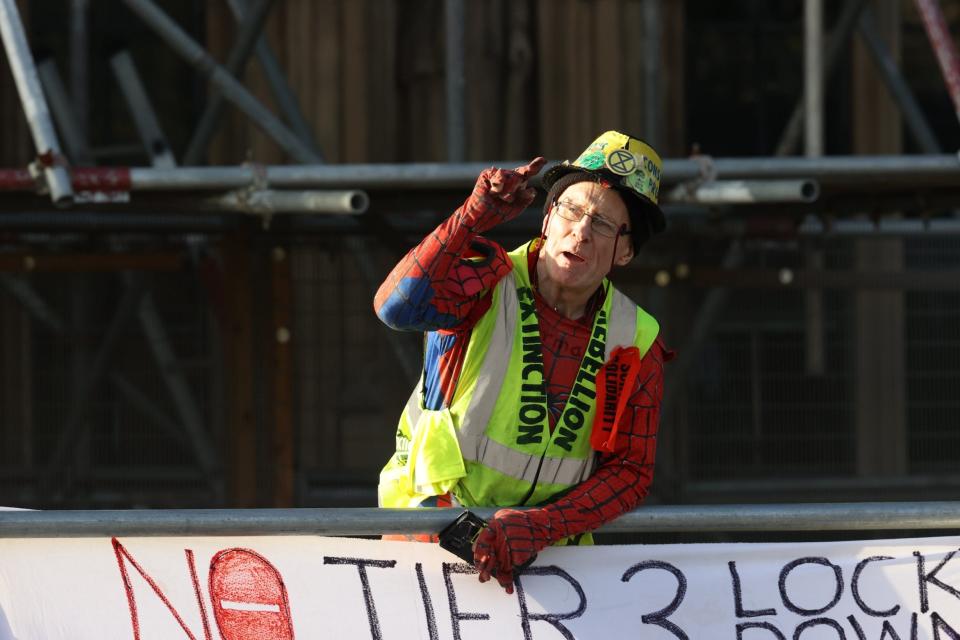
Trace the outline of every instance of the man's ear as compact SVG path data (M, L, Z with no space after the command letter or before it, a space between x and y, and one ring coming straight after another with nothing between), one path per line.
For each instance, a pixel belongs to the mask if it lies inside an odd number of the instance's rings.
M628 242L624 244L625 251L620 252L620 256L616 257L615 264L619 266L626 266L634 257L633 243L628 241Z
M545 237L546 236L547 228L548 223L551 216L552 210L552 206L543 219L541 229L541 235Z

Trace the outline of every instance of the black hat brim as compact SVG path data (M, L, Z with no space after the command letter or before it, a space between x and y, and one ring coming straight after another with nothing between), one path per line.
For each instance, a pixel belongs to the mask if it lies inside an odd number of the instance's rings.
M568 174L576 172L590 173L610 179L615 188L622 194L630 198L636 203L637 207L628 207L631 217L631 224L634 229L644 224L650 228L651 235L663 232L666 228L665 216L661 208L648 198L616 184L616 176L605 170L595 170L587 169L566 163L558 163L545 172L540 182L548 193L557 180ZM638 213L643 216L643 220L634 219Z

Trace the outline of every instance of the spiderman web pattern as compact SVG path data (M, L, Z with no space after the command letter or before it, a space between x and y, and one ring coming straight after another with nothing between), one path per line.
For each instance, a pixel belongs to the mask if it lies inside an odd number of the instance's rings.
M660 406L663 389L663 365L665 358L672 357L658 338L643 359L635 388L628 402L626 423L622 424L616 438L613 452L601 455L598 468L591 476L563 498L545 508L550 515L552 526L559 537L577 534L592 530L635 508L647 494L653 476Z
M438 408L449 403L462 364L471 328L489 307L492 287L512 269L509 257L501 246L480 237L481 233L517 215L528 202L507 203L488 193L491 170L482 173L473 193L459 210L427 237L396 266L375 296L375 309L383 321L393 328L428 332L425 371L427 408ZM525 536L508 536L524 549L510 550L510 556L529 554L531 545L539 548L559 539L589 531L636 507L645 496L652 481L662 388L662 363L671 356L658 338L641 362L641 369L612 453L602 455L594 474L561 499L541 510L548 521L540 523ZM538 302L551 427L555 426L575 379L591 330L589 322L602 300L591 300L585 322L570 321L555 312L539 298ZM521 521L510 521L511 527L534 525Z
M527 179L516 172L490 168L481 173L471 195L459 209L416 247L396 266L376 294L375 309L383 321L397 329L428 331L455 328L466 318L485 290L489 289L511 269L509 258L501 247L479 235L520 214L533 199L532 192L523 197L514 194ZM491 181L504 186L500 194L490 194Z
M490 291L512 268L510 258L502 247L480 236L485 231L518 214L526 205L526 201L506 202L488 193L490 179L497 170L489 169L482 173L472 194L458 210L405 256L389 275L375 296L374 307L379 317L389 326L396 329L428 332L425 357L425 406L429 409L438 409L450 403L463 360L471 329L490 306Z
M628 403L630 421L620 428L613 452L602 456L599 467L590 477L561 499L538 510L522 511L504 509L497 512L488 529L482 532L477 542L478 556L490 556L496 564L496 579L506 588L513 581L513 569L524 564L535 554L553 542L593 530L635 508L647 494L653 475L660 402L662 398L663 363L674 355L657 339L641 362L641 370L633 393Z
M598 295L591 299L584 318L579 320L569 319L555 311L539 294L535 294L539 321L550 423L551 433L561 416L572 388L591 335L593 315L603 301L602 292L598 291ZM531 251L531 263L535 262L535 256Z

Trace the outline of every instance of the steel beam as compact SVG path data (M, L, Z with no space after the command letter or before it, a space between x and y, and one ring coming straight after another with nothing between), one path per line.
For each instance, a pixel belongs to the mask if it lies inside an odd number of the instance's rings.
M125 99L128 109L143 143L145 152L153 167L161 169L176 167L176 162L146 92L129 51L121 51L110 58L111 69Z
M253 52L255 45L259 40L274 0L254 0L252 7L241 20L239 32L235 41L227 56L225 71L233 77L241 78L250 56ZM183 165L195 165L203 158L210 142L221 123L224 109L224 96L214 89L209 97L206 106L192 135L183 158Z
M867 0L847 0L843 7L841 14L828 39L822 65L824 81L828 80L833 74L845 45L856 24L857 18ZM805 99L802 95L790 117L775 151L775 156L783 156L790 155L796 147L802 133L805 109Z
M803 178L830 185L943 183L960 184L960 156L953 154L938 155L848 156L766 158L762 157L720 158L712 160L718 179L746 179L761 180ZM404 189L472 188L478 174L492 164L499 166L516 166L516 161L496 163L473 163L451 164L433 163L314 165L277 165L265 167L265 180L273 188L311 187L317 188ZM251 185L257 177L257 171L251 167L198 167L167 170L130 168L130 185L132 190L182 190L235 188ZM693 160L677 159L664 161L664 184L672 184L701 177L701 165Z
M920 149L927 154L936 154L941 152L939 144L917 101L898 68L886 45L878 34L871 7L865 7L859 18L858 31L867 49L872 56L879 72L891 95L899 106L911 134Z
M805 123L804 130L805 136L804 155L808 157L818 157L823 155L824 141L823 137L824 127L823 117L824 113L824 72L822 55L823 41L823 0L804 0L804 115Z
M88 18L89 0L70 0L70 35L69 39L70 61L70 82L73 108L78 126L78 134L82 139L87 139L87 131L89 108L89 22Z
M926 31L940 68L942 76L953 104L958 120L960 120L960 55L954 40L951 35L943 13L937 0L914 0L920 14Z
M369 207L369 198L365 192L356 190L332 191L301 191L255 190L240 189L206 201L218 209L260 215L270 215L276 213L315 213L350 215L360 215Z
M219 460L215 449L204 426L204 421L190 389L179 367L177 358L151 295L147 293L141 297L138 310L138 317L149 347L153 355L162 378L173 400L183 428L189 439L190 447L201 469L216 492L223 491L219 486ZM132 275L125 278L128 286L136 286Z
M35 319L58 335L63 335L67 332L65 325L58 315L36 292L29 284L22 279L5 273L0 273L0 282L7 290Z
M54 490L54 482L58 474L63 471L67 458L77 443L83 431L83 419L93 390L105 374L107 366L123 330L137 307L144 292L143 286L127 286L123 297L116 309L93 362L72 399L69 417L61 432L56 446L45 467L41 494L47 495Z
M238 81L221 66L198 44L166 14L149 0L124 0L125 4L162 38L179 55L205 75L212 84L229 100L249 117L256 124L295 159L301 162L320 162L320 158L265 107ZM9 3L13 0L2 0Z
M72 170L72 179L79 189L106 189L113 185L116 190L162 191L226 190L265 184L272 188L364 189L369 190L397 189L402 190L471 189L479 173L490 166L517 166L518 160L480 163L439 163L236 166L196 167L161 169L141 167L80 168ZM718 180L772 180L805 179L817 181L822 186L860 187L876 185L886 187L903 186L914 187L934 185L953 186L960 184L960 155L956 154L924 155L826 156L820 158L772 157L713 158L712 163ZM692 159L669 159L664 162L664 186L702 178L702 164ZM32 191L35 185L30 175L22 170L0 169L0 191Z
M131 384L116 373L109 375L110 381L127 399L131 404L182 444L191 449L206 478L216 493L223 490L219 487L218 462L215 451L204 430L202 419L186 383L176 366L177 361L150 294L146 293L141 301L138 314L146 337L161 374L174 400L184 426L180 427L166 416L153 402ZM28 283L9 275L0 273L0 282L28 311L31 315L62 338L68 339L66 327L62 319L34 290ZM130 286L132 278L128 276L125 280Z
M662 124L660 104L661 96L661 77L663 64L661 51L662 41L661 36L663 28L662 9L662 0L643 0L643 43L644 59L643 63L644 103L644 128L643 137L655 150L660 148Z
M294 132L313 149L316 154L323 160L322 154L316 142L312 129L306 120L299 106L297 98L285 78L284 72L269 46L267 39L261 36L257 41L255 47L255 54L268 82L277 105ZM226 0L237 22L241 22L247 10L246 0Z
M84 129L80 124L78 115L74 109L75 102L67 93L57 69L56 64L52 58L47 58L38 64L37 69L40 81L48 101L55 121L63 138L67 153L74 164L84 166L93 165L93 159L85 138Z
M64 167L59 164L61 151L46 102L41 88L33 58L29 48L15 0L0 0L0 32L25 114L28 122L52 201L58 206L67 206L73 202L73 192L69 177Z
M196 536L359 535L437 533L459 514L459 509L300 508L296 509L214 509L56 511L0 511L0 538L42 538L132 536ZM960 501L931 502L865 503L833 503L738 505L643 506L603 526L600 531L645 533L666 532L768 531L773 532L820 531L947 530L960 528ZM471 509L485 519L493 516L496 508Z
M682 185L675 187L663 201L674 203L723 204L783 203L792 202L810 203L817 200L820 191L818 183L811 180L773 180L765 181L733 180L726 181L716 180L698 184L689 189Z

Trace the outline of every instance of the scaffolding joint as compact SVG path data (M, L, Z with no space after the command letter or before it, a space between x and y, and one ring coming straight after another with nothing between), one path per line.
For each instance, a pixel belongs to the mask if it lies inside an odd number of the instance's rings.
M691 179L681 182L670 191L667 195L669 200L678 201L689 201L693 199L698 189L704 184L712 183L716 180L718 173L712 156L695 152L688 158L695 162L698 168L698 175Z
M38 195L45 196L50 195L51 191L47 178L46 170L56 168L60 168L69 171L69 162L66 156L51 149L47 149L42 152L38 153L34 160L27 165L27 170L34 183L34 190ZM70 200L63 200L56 203L58 207L64 207L71 204Z
M262 231L269 231L275 210L269 200L257 195L269 192L269 184L267 166L262 163L249 161L242 164L251 171L251 181L249 185L237 190L233 194L229 193L224 197L229 198L235 194L238 210L260 216Z

